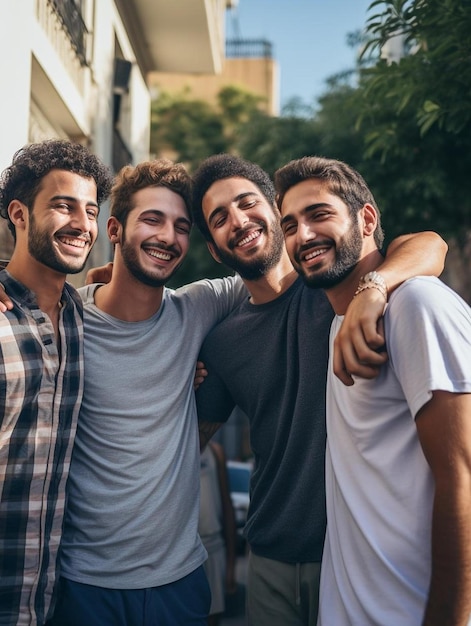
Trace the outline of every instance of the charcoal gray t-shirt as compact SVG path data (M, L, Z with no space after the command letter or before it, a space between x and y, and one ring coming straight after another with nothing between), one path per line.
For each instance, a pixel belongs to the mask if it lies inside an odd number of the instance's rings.
M254 305L246 300L211 332L205 342L200 356L209 371L208 376L197 392L198 418L203 421L220 422L227 420L234 406L238 405L249 418L251 447L255 458L255 468L251 482L251 499L245 531L251 549L256 555L289 563L321 561L326 522L325 501L325 394L329 333L333 312L323 290L306 288L299 278L295 283L278 298L265 304Z

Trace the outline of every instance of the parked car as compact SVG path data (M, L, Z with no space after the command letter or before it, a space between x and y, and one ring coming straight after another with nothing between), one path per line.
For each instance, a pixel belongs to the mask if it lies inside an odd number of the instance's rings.
M227 467L232 504L234 508L237 529L238 553L243 553L245 550L245 539L243 535L243 529L245 525L250 499L250 480L253 468L251 462L243 462L228 460Z

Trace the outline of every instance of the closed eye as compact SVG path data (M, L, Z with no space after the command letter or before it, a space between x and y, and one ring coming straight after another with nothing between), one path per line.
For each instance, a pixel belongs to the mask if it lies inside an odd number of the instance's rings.
M297 224L294 222L286 222L282 224L282 229L284 234L287 235L291 235L295 233L297 229Z
M212 222L212 226L213 228L217 228L221 226L225 223L226 219L226 215L224 214L219 214Z
M175 230L180 234L189 235L190 233L190 227L186 225L176 225Z

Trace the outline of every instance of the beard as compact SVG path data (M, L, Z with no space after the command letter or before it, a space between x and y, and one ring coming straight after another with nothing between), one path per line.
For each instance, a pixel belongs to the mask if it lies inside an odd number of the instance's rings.
M171 271L167 275L157 274L158 270L153 272L143 268L139 260L138 253L133 245L129 244L123 235L123 240L121 246L121 253L125 266L134 278L138 281L147 286L155 288L164 286L169 281L180 266L184 259L182 259L178 265L173 267ZM163 251L168 251L163 246L159 248Z
M39 229L35 221L33 213L30 213L30 225L28 237L28 250L32 257L44 265L54 270L64 274L75 274L80 272L84 267L91 250L91 246L84 258L78 258L62 259L54 248L51 235L47 232ZM69 235L71 237L78 237L77 233L64 230L55 234Z
M296 268L305 283L308 287L328 289L337 285L345 279L353 270L360 259L362 249L363 241L357 219L352 222L352 227L350 233L343 237L336 246L336 255L335 262L325 270L312 274L303 270L296 255ZM316 267L312 267L309 272L314 272Z
M268 226L263 222L258 222L262 227L263 232L268 234L269 238L268 245L268 250L259 253L255 253L253 259L243 260L238 257L237 254L230 251L235 249L235 245L229 243L229 251L220 249L215 246L215 248L221 261L240 275L244 280L257 280L266 275L269 270L276 266L279 262L283 253L284 239L282 231L277 221L273 221Z

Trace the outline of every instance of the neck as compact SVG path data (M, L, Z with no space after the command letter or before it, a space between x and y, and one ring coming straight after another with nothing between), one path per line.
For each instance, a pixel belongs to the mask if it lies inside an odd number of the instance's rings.
M21 255L14 252L11 259L7 267L8 272L17 280L35 294L37 303L40 309L52 318L57 317L60 306L60 302L66 278L65 274L57 271L37 261L29 255Z
M274 300L281 295L294 283L297 278L297 274L292 265L286 252L283 252L282 257L277 265L266 273L264 276L257 280L243 280L251 295L250 301L256 305L265 303Z
M145 285L130 274L126 267L115 256L111 281L98 289L95 293L95 303L97 307L106 313L120 320L133 322L142 321L150 318L159 310L163 297L164 287L153 287Z
M337 315L344 315L353 297L361 277L367 273L376 269L382 263L383 258L380 252L376 249L369 253L360 260L349 275L343 280L332 288L324 290L334 310Z

